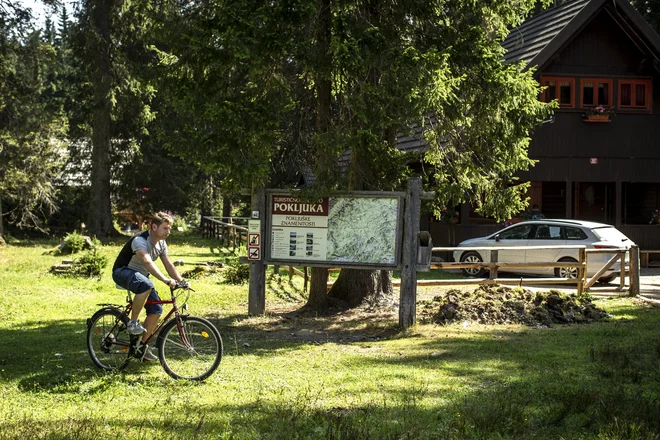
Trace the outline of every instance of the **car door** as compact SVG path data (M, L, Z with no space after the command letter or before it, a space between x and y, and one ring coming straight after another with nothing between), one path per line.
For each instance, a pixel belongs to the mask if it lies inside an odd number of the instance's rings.
M543 223L537 225L536 229L532 237L528 242L528 248L526 252L526 262L531 263L546 263L556 261L563 249L558 248L548 248L548 246L566 246L566 240L562 232L562 226L554 224L547 224ZM542 275L547 275L554 272L554 268L540 268L529 268L527 273L532 273ZM541 249L530 249L533 247L541 247Z
M502 231L498 233L494 246L501 248L498 253L498 261L504 263L521 263L525 262L525 251L520 249L507 250L506 247L522 247L527 246L527 244L534 228L534 224L520 224ZM518 268L512 271L519 272Z

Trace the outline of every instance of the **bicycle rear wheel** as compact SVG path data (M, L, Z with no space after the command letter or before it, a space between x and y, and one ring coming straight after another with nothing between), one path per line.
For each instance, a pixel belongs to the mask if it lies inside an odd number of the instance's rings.
M157 343L159 359L166 372L174 379L203 380L210 376L216 369L221 361L223 348L221 336L217 329L207 319L189 316L181 316L179 320L175 319L166 324L160 332ZM181 322L180 329L176 322Z
M97 312L88 320L87 341L87 348L90 356L94 364L98 367L105 370L110 371L121 369L128 363L129 358L130 336L126 330L126 326L128 319L119 309L113 308L105 308Z

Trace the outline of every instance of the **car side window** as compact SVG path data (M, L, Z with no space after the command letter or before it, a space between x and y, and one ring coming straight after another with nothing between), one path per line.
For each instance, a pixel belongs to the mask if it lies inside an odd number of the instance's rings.
M561 227L552 225L544 225L542 224L537 227L535 235L535 239L542 240L558 240L562 239L561 232Z
M570 227L565 227L565 231L566 239L569 240L583 240L588 238L585 232L582 230L578 228Z
M529 239L531 234L532 229L532 225L521 225L509 229L498 234L500 239L516 240Z

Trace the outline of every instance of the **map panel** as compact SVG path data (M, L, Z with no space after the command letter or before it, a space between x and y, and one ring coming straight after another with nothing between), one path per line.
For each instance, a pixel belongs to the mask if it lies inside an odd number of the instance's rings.
M270 251L270 259L285 260L363 264L397 265L397 229L401 199L395 196L389 197L338 197L321 199L313 203L302 202L291 196L274 195L271 200Z

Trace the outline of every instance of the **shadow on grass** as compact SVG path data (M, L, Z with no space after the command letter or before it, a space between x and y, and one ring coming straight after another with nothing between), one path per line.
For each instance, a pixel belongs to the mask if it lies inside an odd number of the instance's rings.
M32 416L0 421L0 429L6 438L94 439L101 438L176 438L214 439L223 438L370 439L425 439L448 438L475 439L491 438L532 439L578 438L629 439L656 439L660 424L660 407L651 395L635 389L620 387L613 383L583 382L542 381L536 376L524 376L506 383L492 383L486 380L466 391L431 394L427 383L409 383L393 390L380 390L383 398L380 403L361 403L359 399L341 406L325 407L323 385L311 385L295 388L269 389L247 402L203 405L183 399L171 400L162 398L149 403L150 414L146 417L87 412L83 409L74 416L44 424L38 417ZM101 382L97 387L99 391L105 387L125 385L118 375Z
M617 361L611 367L598 369L597 373L607 378L615 376L621 371L630 371L629 377L642 381L645 377L631 371L645 368L658 370L649 360L660 358L660 340L657 336L658 310L641 307L627 307L621 313L631 318L627 320L585 325L560 326L550 329L492 330L482 327L476 332L466 331L459 335L439 326L423 326L428 334L422 341L417 334L401 331L391 314L375 319L377 313L367 314L340 313L332 316L310 317L288 313L272 314L266 317L252 318L240 314L217 317L207 316L218 328L223 336L226 356L243 355L266 357L275 352L305 350L310 345L334 344L363 346L383 341L410 339L410 350L400 349L395 356L385 357L373 355L367 350L355 351L363 365L395 364L405 368L441 369L449 375L464 376L480 381L502 382L513 370L524 376L524 371L536 371L551 374L573 368L571 362L588 363L604 359ZM86 325L84 320L60 320L48 322L24 322L21 328L0 329L0 373L5 380L16 380L24 391L48 391L58 393L77 392L81 386L71 386L73 382L84 383L103 375L111 378L118 376L104 373L92 364L86 349ZM139 374L145 366L133 361L128 367L131 374ZM634 368L638 363L626 350L639 354L645 366ZM531 353L525 364L521 363L520 351ZM544 380L540 375L532 380Z

